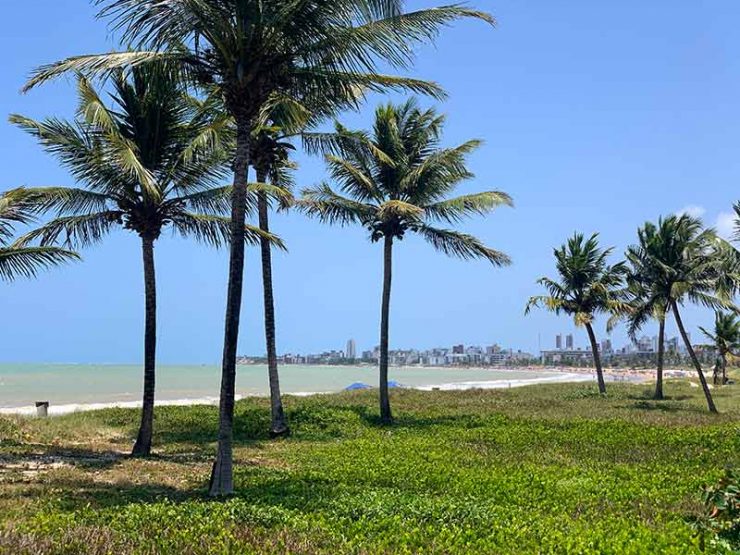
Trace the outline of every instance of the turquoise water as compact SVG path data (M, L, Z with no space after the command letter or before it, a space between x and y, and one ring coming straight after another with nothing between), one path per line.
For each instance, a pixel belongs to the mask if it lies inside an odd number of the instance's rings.
M128 402L141 400L142 368L136 365L70 364L0 364L0 408L24 407L41 400L48 401L53 405ZM390 378L405 386L427 388L441 385L447 388L474 387L477 383L504 380L533 380L553 377L552 373L521 370L478 370L456 369L398 368L390 370ZM377 384L377 369L369 367L352 367L288 365L280 367L281 388L284 393L336 392L355 382L362 382L372 385ZM220 384L220 368L215 366L162 365L157 368L157 399L166 400L204 399L218 397ZM268 395L267 368L263 364L238 367L236 391L241 396Z

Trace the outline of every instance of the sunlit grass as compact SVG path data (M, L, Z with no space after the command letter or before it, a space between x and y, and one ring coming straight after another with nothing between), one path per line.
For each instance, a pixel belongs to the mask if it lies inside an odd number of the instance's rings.
M114 409L46 419L0 419L0 516L4 531L0 549L10 553L494 553L694 553L699 546L688 520L698 511L700 486L717 478L725 465L740 463L740 394L736 385L714 391L721 415L708 414L699 388L672 381L666 384L667 401L651 401L649 386L611 385L607 399L601 398L590 384L547 385L502 391L433 392L393 391L397 422L392 428L378 425L373 391L285 400L294 434L287 440L270 441L267 434L270 413L265 399L250 399L237 403L236 497L219 503L204 497L217 428L216 407L165 407L156 411L156 456L150 461L125 457L134 437L139 416L134 410Z

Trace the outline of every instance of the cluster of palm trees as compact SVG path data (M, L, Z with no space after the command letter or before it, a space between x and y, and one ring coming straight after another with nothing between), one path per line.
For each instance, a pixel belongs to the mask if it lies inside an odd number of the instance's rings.
M154 406L156 345L156 292L154 244L166 228L214 246L228 245L230 253L220 396L218 446L209 488L213 496L233 493L232 450L236 365L246 244L258 245L261 251L266 336L272 412L271 434L282 435L290 432L281 401L276 353L271 248L284 246L269 227L269 209L295 206L327 223L358 223L367 229L373 242L384 241L384 280L381 319L380 409L383 422L393 419L388 396L388 336L393 244L415 231L444 253L466 259L482 258L499 267L510 260L472 236L434 224L450 224L512 202L506 193L494 191L449 198L456 185L473 177L465 158L480 145L472 140L452 149L440 147L444 118L412 101L378 107L372 131L352 131L337 123L332 133L318 133L315 126L347 109L359 109L368 93L398 91L443 99L444 91L433 82L378 72L378 67L410 68L417 45L432 42L443 27L463 17L494 24L491 15L456 4L406 13L403 0L149 0L96 0L102 18L107 18L128 49L119 52L77 56L38 68L25 86L26 91L62 75L73 74L77 79L79 101L75 119L37 121L15 114L10 121L36 137L41 146L67 168L80 188L14 189L0 198L0 276L33 275L38 269L77 258L74 250L96 243L118 225L138 235L142 246L145 293L144 390L141 423L133 454L145 456L151 452ZM291 192L293 164L290 158L293 137L300 137L307 151L324 154L337 191L324 183L295 198ZM45 213L51 220L13 241L13 224L28 223ZM247 214L257 212L258 226L247 225ZM250 165L257 176L253 182L248 179ZM232 185L221 184L232 173Z
M704 227L700 219L684 214L662 218L656 223L648 222L638 229L638 242L627 249L624 261L613 264L607 262L614 249L600 249L597 233L586 239L583 234L577 233L555 252L559 277L556 281L545 277L538 281L549 294L530 298L525 312L536 306L542 306L551 311L572 316L577 325L586 327L592 350L600 393L606 393L599 348L593 326L595 317L600 314L608 315L607 331L611 331L618 321L626 321L629 335L635 341L638 332L651 320L658 323L657 369L654 399L664 399L663 380L666 318L672 313L689 356L696 370L710 411L717 412L709 386L682 319L680 309L687 302L709 307L717 312L714 332L701 329L712 342L719 356L715 369L715 385L721 385L727 382L726 369L728 356L740 347L740 310L734 303L734 298L740 288L740 252L729 242L721 238L713 229ZM738 225L736 239L740 240L740 202L735 207Z

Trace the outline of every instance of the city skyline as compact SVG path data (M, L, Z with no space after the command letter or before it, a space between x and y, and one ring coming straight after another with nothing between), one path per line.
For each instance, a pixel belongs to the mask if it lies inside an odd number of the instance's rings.
M584 359L593 358L590 345L581 346L576 343L574 335L558 333L554 337L554 349L543 348L534 353L515 347L505 347L498 344L472 344L458 343L447 346L391 348L391 364L399 365L412 364L427 364L433 366L453 365L457 362L468 364L502 364L507 362L539 359L542 363L570 356L576 356ZM361 350L358 356L356 340L351 338L346 341L344 350L326 350L314 352L283 352L278 354L281 364L308 364L344 361L361 362L378 362L380 345L376 345L371 349ZM655 354L658 349L658 337L644 334L634 340L614 349L612 339L608 337L598 343L600 353L608 358L614 356L637 356ZM685 354L686 350L679 336L667 336L665 340L665 353ZM241 360L254 360L263 359L266 355L241 355Z

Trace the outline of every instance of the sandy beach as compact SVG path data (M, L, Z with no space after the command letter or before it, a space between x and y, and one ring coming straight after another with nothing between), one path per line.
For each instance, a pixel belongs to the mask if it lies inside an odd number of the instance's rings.
M451 391L473 389L504 389L544 383L587 382L595 380L595 371L583 368L475 368L425 367L393 367L392 376L402 387L428 391L436 390ZM95 375L104 389L97 389L94 401L87 401L94 396L81 387L63 397L52 386L45 388L38 385L60 377L66 378L69 372L80 371L78 367L46 367L42 378L32 381L35 399L50 401L48 414L53 416L82 411L98 410L108 408L136 408L141 406L135 382L139 377L138 366L126 367L125 377L134 381L123 386L116 385L123 370L116 368L110 374L113 384L103 380L107 367L83 367L83 371ZM352 383L359 382L374 386L378 372L372 367L317 367L297 365L287 365L283 367L285 395L304 396L339 392ZM200 391L216 391L218 373L216 368L206 369L209 378L202 388L182 389L190 381L187 372L195 373L196 381L201 380L205 372L196 367L173 367L162 366L161 371L162 378L156 405L163 406L218 405L218 396L199 394ZM240 367L241 384L237 398L249 396L267 396L267 390L261 382L267 375L260 366ZM36 409L29 393L23 393L26 402L19 402L18 394L0 399L0 414L35 415ZM608 381L641 381L651 378L650 372L607 372ZM0 394L10 383L10 378L0 372ZM15 391L19 391L22 384L16 384Z

